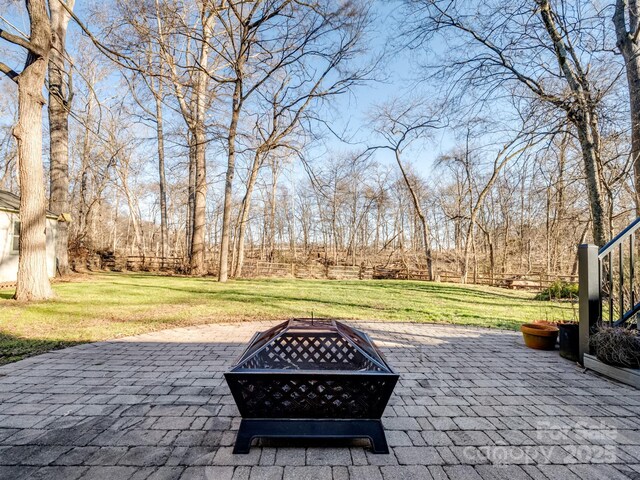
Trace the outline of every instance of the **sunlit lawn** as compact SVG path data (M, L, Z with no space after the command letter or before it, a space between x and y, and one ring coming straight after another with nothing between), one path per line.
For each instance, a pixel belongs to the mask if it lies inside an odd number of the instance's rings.
M271 279L239 280L221 284L210 278L169 277L146 274L114 274L85 275L70 282L54 284L57 297L54 301L32 304L16 304L11 298L12 290L0 290L0 364L52 349L80 342L91 342L173 327L227 321L242 321L258 319L284 319L296 316L306 316L422 322L451 323L510 329L517 329L521 323L536 320L572 319L576 313L571 304L534 301L532 293L477 286L407 281L334 281Z

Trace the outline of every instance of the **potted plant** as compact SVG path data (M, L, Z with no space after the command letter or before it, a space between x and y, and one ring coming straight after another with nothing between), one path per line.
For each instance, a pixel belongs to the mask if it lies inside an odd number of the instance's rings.
M554 327L558 328L559 348L559 352L562 357L574 361L578 361L579 353L579 326L577 320L576 302L577 296L574 285L563 282L555 282L547 288L534 297L538 300L555 301L570 301L573 313L571 320L550 321L547 314L546 319L534 322L536 325L540 325Z
M569 360L577 362L579 358L579 324L575 321L564 321L558 323L559 333L559 350L560 356Z
M536 325L549 326L558 328L558 333L559 353L562 357L572 361L578 361L579 351L579 325L577 321L573 320L565 320L554 322L545 320L533 322Z
M558 322L559 334L559 350L560 356L569 360L576 362L579 360L579 325L577 319L576 303L574 299L571 299L571 303L573 315L572 320Z

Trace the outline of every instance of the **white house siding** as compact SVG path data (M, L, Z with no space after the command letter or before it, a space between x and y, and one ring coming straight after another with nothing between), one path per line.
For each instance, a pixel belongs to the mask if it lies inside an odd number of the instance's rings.
M19 219L18 214L4 211L0 211L0 283L14 282L16 281L18 265L18 253L12 251L13 231L13 222ZM54 277L56 272L55 244L57 228L57 220L52 218L47 218L47 237L46 241L47 255L47 269L49 277Z
M16 281L16 276L18 264L18 257L17 253L12 252L13 226L14 219L17 219L17 214L0 211L0 283Z

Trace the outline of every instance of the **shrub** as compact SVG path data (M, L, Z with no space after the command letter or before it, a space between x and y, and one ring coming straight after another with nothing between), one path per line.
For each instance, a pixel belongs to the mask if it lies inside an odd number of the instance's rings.
M557 280L552 283L536 295L535 299L538 300L571 299L578 299L578 284Z
M611 365L629 368L640 368L640 338L635 330L619 327L601 326L597 332L590 337L590 346L597 358L603 362Z

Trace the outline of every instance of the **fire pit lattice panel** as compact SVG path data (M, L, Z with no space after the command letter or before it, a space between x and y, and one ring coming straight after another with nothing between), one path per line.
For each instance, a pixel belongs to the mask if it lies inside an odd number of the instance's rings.
M306 379L302 378L279 378L274 379L240 380L241 394L247 410L251 411L251 416L268 418L275 417L292 417L293 412L300 418L370 418L373 409L381 415L388 400L385 395L385 380L372 378L348 384L339 378Z
M312 369L380 371L384 371L383 367L361 352L357 346L338 335L309 335L302 337L295 334L284 333L267 342L262 349L256 352L240 364L240 368L255 369L293 369L297 370Z

